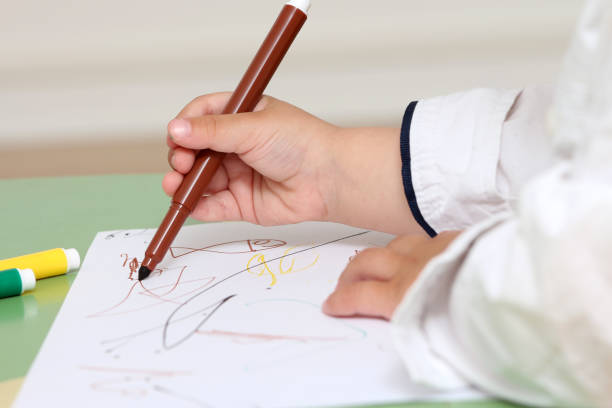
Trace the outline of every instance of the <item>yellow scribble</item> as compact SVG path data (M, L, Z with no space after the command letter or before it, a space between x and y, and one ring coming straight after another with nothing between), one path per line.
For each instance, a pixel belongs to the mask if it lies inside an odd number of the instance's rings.
M319 259L319 255L317 255L313 262L310 264L299 269L294 270L295 262L295 256L291 257L291 263L290 265L286 270L283 266L283 261L288 258L285 257L288 253L288 252L296 248L294 247L290 248L288 248L284 253L282 258L280 260L279 269L281 274L287 274L289 273L302 271L307 269L315 265Z
M270 286L274 286L278 280L275 275L269 267L267 263L263 254L256 254L250 258L248 262L246 267L249 273L255 274L257 276L262 276L265 274L269 274L271 278L271 282ZM255 271L251 268L251 264L253 260L259 261L255 268L257 267L261 267L261 270Z
M260 277L265 275L269 275L271 279L270 287L274 286L278 280L275 273L269 266L263 254L256 254L251 257L247 263L246 268L248 272ZM303 271L315 265L319 259L319 255L317 255L313 261L308 265L299 268L295 268L295 256L291 257L291 264L286 268L283 263L287 258L288 253L296 247L291 247L286 250L280 260L278 269L280 274L286 274ZM255 266L251 266L254 262Z

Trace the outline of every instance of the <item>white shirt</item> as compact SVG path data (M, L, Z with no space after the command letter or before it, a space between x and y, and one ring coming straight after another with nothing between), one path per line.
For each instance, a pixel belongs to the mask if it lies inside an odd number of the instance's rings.
M395 342L413 381L442 389L452 389L470 384L495 396L527 404L547 406L612 406L612 6L610 0L591 0L582 17L557 88L529 88L522 91L482 89L421 101L416 105L410 126L411 179L420 213L434 231L466 229L443 254L430 261L398 307L392 319Z

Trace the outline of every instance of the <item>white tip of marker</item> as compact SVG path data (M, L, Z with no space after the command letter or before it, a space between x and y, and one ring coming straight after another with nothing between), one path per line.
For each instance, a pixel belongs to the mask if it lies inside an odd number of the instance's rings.
M292 0L287 3L287 4L295 7L307 14L311 6L311 4L310 0Z
M34 273L31 269L18 269L20 276L22 280L22 293L26 291L28 291L34 289L36 284L36 281Z
M80 258L79 254L77 250L73 248L69 248L71 249L64 249L64 252L66 256L67 260L67 264L68 270L67 272L73 271L78 269L80 265Z

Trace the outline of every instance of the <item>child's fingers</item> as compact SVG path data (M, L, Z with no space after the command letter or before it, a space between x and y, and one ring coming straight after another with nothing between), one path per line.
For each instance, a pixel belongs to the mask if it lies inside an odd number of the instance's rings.
M199 220L206 221L229 221L242 220L241 213L239 209L238 204L233 195L227 189L223 189L200 200L191 215L193 217ZM175 171L166 174L162 182L162 188L168 196L172 196L178 188L183 179L183 175ZM222 182L222 178L227 176L225 171L218 171L212 179L218 178L217 184Z
M269 123L264 122L262 117L255 113L242 113L234 115L210 115L187 119L173 119L168 125L168 132L175 144L191 149L202 149L207 148L221 152L242 154L254 148L257 143L257 137Z
M192 217L202 221L238 221L243 219L241 213L238 203L230 191L224 190L200 200L198 204L192 213Z
M201 119L207 116L230 116L229 121L231 124L233 115L220 115L231 97L231 93L224 92L199 96L187 105L168 125L168 133L166 142L169 148L174 149L178 144L175 138L179 138L182 136L178 132L184 131L185 127L177 127L176 123L183 123L182 121L190 122L190 119L196 119L200 118L193 127L197 135L201 126L201 121L208 125L207 128L210 129L210 125L215 123L215 120ZM268 96L263 96L254 108L253 112L257 112L264 109L268 106L272 106L276 100ZM197 141L195 145L187 145L180 143L183 146L194 149L201 149L207 147L215 148ZM216 149L220 151L234 151L235 149L229 148L225 150ZM172 133L170 123L172 128L176 131Z
M179 118L191 118L206 115L217 115L222 113L230 99L232 93L228 92L218 92L199 96L194 99L183 108L176 117ZM276 99L264 95L258 102L253 110L255 112L262 110Z
M183 108L175 118L189 118L211 114L220 114L227 103L232 93L225 92L220 93L216 93L199 96L194 99ZM169 148L173 149L177 147L177 145L173 140L169 133L166 139L166 143Z
M228 178L226 170L221 166L214 175L204 192L205 195L215 194L220 191L227 189L228 185ZM177 171L171 171L165 175L162 181L162 187L164 191L168 196L172 197L183 180L183 174Z
M337 289L330 295L323 305L323 309L324 313L335 316L353 316L357 315L379 317L390 319L397 304L394 287L389 282L367 281L359 281Z
M183 179L183 175L175 171L172 171L167 173L164 177L162 181L162 188L168 196L172 197L178 188Z
M217 193L228 188L229 179L225 165L221 165L215 173L210 181L208 186L204 189L204 194L208 195Z
M172 139L169 134L168 134L166 138L166 143L170 150L171 150L177 147L177 144L172 141Z
M167 159L168 163L173 170L174 168L172 161L173 161L174 148L172 148L168 150L168 154Z
M192 168L195 158L195 152L192 150L178 147L170 151L169 156L169 162L171 167L175 170L185 175Z
M350 284L362 280L374 280L383 281L391 279L398 271L401 259L396 253L386 248L369 248L357 254L347 266L339 278L338 283L338 287Z
M221 92L219 93L215 93L198 96L186 105L179 113L176 117L179 118L189 118L213 114L220 114L227 104L231 96L231 92Z

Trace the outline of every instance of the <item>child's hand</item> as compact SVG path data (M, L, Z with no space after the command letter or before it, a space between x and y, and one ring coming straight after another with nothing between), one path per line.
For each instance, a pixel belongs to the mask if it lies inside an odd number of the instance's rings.
M168 126L169 162L174 170L165 176L162 185L167 195L173 195L183 178L193 165L196 150L208 148L218 151L228 153L205 192L208 196L200 201L191 216L205 221L242 220L263 225L274 225L316 220L337 222L397 234L424 233L413 218L403 191L399 145L399 128L341 128L334 126L284 102L264 96L253 112L230 115L219 115L230 96L229 92L202 96L191 102Z
M416 279L421 271L430 260L444 251L460 232L444 232L432 239L420 236L410 235L398 237L388 244L386 248L369 248L358 254L349 264L340 277L336 288L323 305L323 311L328 314L336 316L352 316L356 315L380 317L390 319L393 313L403 298L405 293Z
M224 220L241 220L264 225L292 223L308 220L327 220L329 211L327 194L330 190L331 157L328 153L337 128L295 107L269 97L262 98L254 112L234 115L219 115L231 94L223 93L200 96L188 104L168 126L169 163L174 170L165 176L162 185L167 195L172 195L193 164L196 150L207 148L218 151L228 153L205 192L209 196L199 202L192 214L194 218L207 221Z

